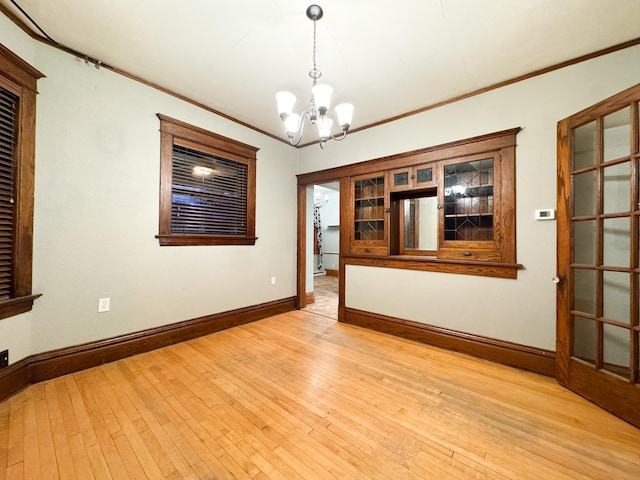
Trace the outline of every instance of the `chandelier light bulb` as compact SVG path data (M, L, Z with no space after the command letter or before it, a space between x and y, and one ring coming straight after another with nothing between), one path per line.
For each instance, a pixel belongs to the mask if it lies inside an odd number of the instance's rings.
M331 131L333 123L332 119L325 117L318 121L317 125L319 137L320 137L320 141L324 141L328 140L331 136Z
M286 91L281 91L276 94L277 107L279 115L282 117L283 115L287 116L291 114L293 111L294 106L296 102L296 98L294 94Z
M325 115L329 108L331 100L331 96L333 93L333 88L326 84L318 84L312 87L312 93L314 101L321 115Z
M298 131L300 122L300 115L293 113L288 115L284 123L285 128L287 135L291 138L295 136Z
M343 130L347 130L350 126L352 122L354 107L351 103L344 103L334 107L338 118L338 122L340 126Z

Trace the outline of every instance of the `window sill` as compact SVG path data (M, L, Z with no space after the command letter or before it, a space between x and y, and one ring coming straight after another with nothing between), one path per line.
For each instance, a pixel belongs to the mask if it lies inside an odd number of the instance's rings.
M0 319L6 318L31 311L33 305L33 301L41 296L43 294L36 294L13 298L5 300L0 300Z
M343 257L346 265L370 266L446 273L493 277L498 278L517 279L517 271L524 268L521 264L464 260L440 259L435 257L413 256L379 256L349 255Z
M170 235L155 235L159 240L160 246L190 246L223 245L254 245L258 237L244 237L205 235L186 235L172 234Z

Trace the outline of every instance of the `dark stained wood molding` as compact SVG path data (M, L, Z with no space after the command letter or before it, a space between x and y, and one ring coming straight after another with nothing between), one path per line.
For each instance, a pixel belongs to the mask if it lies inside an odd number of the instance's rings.
M256 241L259 237L239 237L219 235L178 234L159 234L155 236L159 241L159 246L200 246L223 245L255 245Z
M516 279L518 270L523 269L523 265L518 264L478 261L471 261L452 259L445 259L426 257L392 256L381 256L377 257L371 256L345 255L344 259L345 265L353 265L423 271L480 276L509 279Z
M412 340L460 352L499 363L530 371L551 377L555 377L555 352L462 332L382 315L350 308L345 308L345 315L344 322Z
M339 270L335 269L325 269L326 276L330 277L334 277L338 278L339 276Z
M296 310L296 297L290 297L279 300L197 318L111 338L33 355L17 362L0 371L0 402L29 385L117 360L199 337L290 311Z
M303 185L298 185L297 190L297 256L296 260L297 266L297 272L296 291L298 306L299 309L303 309L306 305L306 266L307 264L306 257L306 190L307 186Z
M0 320L8 317L17 315L31 310L35 299L39 298L42 294L32 294L0 301Z
M538 76L618 51L640 45L640 37L608 47L521 75L439 102L351 130L350 134L355 133L389 123L447 105ZM264 135L289 145L288 140L284 138L265 131L176 92L111 65L101 63L100 66L188 103ZM0 3L0 11L32 38L48 45L66 52L79 58L84 58L82 54L63 45L57 44L37 34L6 6ZM315 141L299 145L294 148L302 148L319 142Z
M310 185L329 182L345 177L370 174L376 171L388 170L444 160L457 157L494 151L516 145L516 135L522 130L521 126L509 129L490 133L418 149L362 161L332 168L297 175L298 185Z
M23 87L28 89L37 94L37 80L46 76L3 45L0 43L0 69L4 75Z
M315 294L312 290L311 292L306 292L305 297L305 301L307 305L315 303Z

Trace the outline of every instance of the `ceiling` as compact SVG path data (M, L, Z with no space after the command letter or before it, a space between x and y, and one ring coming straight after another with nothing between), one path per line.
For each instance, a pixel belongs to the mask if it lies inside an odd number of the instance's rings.
M333 105L347 101L356 105L352 129L366 126L617 44L640 37L640 0L396 0L321 0L324 16L317 24L317 66L323 73L323 80L335 87ZM309 98L313 24L304 14L310 2L301 0L55 0L17 0L21 7L58 43L198 102L267 133L285 139L273 96L280 90L289 90L298 97L297 112L306 106ZM33 27L9 0L0 0L0 4Z

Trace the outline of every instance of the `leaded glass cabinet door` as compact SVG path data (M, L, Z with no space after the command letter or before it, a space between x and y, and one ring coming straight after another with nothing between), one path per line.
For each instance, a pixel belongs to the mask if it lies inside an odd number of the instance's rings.
M488 260L501 261L501 256L497 240L499 235L496 231L497 221L499 217L498 202L494 202L494 194L500 190L500 154L488 153L448 162L443 165L442 180L443 186L440 190L439 207L441 211L440 256L472 260Z
M387 230L388 228L386 198L386 176L384 172L352 177L351 190L351 200L353 207L353 215L351 220L350 251L355 254L365 254L384 255L388 254Z
M558 306L557 358L558 381L615 414L640 427L639 345L638 292L640 270L638 262L639 234L638 162L640 158L638 137L640 85L560 122L558 126Z

